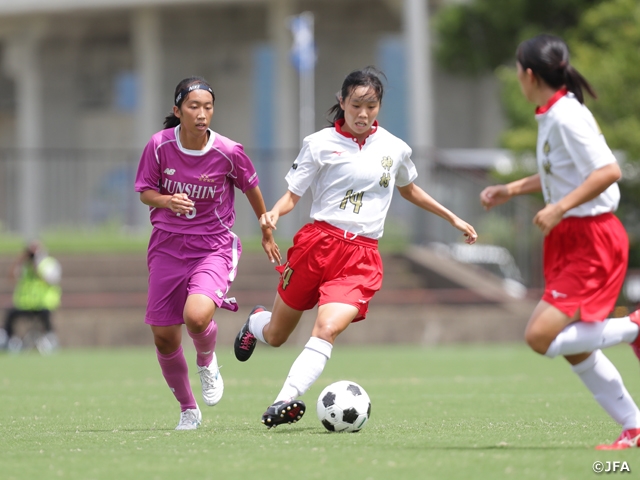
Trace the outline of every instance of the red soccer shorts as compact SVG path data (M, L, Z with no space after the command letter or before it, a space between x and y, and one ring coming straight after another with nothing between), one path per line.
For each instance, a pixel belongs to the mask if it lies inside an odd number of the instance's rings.
M626 275L629 248L627 235L620 221L611 212L593 217L569 217L562 220L544 240L544 265L545 291L542 299L571 317L580 309L582 321L601 321L608 317L613 310Z
M381 287L383 276L383 266L377 247L377 240L359 236L355 237L325 222L316 222L302 227L294 237L293 246L287 251L287 263L276 268L281 274L278 292L283 301L291 308L302 311L312 309L316 304L339 303L352 305L359 309L355 321L363 320L368 310L369 301Z

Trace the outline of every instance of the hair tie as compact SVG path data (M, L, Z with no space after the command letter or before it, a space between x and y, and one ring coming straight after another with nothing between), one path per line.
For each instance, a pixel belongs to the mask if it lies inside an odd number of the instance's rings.
M567 67L568 63L566 60L561 60L559 64L559 68L561 68L563 69Z

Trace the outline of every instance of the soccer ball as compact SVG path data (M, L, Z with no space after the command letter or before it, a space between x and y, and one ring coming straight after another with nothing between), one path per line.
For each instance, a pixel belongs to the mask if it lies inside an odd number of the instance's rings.
M371 410L371 404L369 396L363 388L355 382L349 381L338 381L328 386L320 393L316 407L318 418L328 431L335 432L357 432L365 426L370 416Z

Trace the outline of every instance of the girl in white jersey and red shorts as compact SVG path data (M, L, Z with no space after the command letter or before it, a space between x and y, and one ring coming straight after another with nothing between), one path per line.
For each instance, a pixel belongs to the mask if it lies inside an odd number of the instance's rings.
M213 113L215 96L210 86L202 77L191 77L180 82L175 90L173 111L164 122L166 129L154 134L142 153L134 186L143 203L150 206L150 217L153 228L148 249L149 285L145 322L151 326L160 366L167 383L180 404L181 414L177 430L190 430L199 427L202 417L190 386L187 365L181 345L183 323L194 344L204 403L210 406L217 404L222 397L224 385L219 372L215 351L217 328L213 316L217 307L237 311L235 300L226 295L235 276L241 251L240 239L231 231L235 219L234 192L236 187L246 195L257 217L266 212L254 167L241 145L209 129ZM270 231L264 229L262 244L269 257L280 257Z
M624 430L612 445L599 445L597 449L620 449L640 446L640 412L625 387L618 371L600 349L623 342L629 343L640 358L639 316L637 311L624 318L606 318L613 310L626 274L628 254L628 239L624 227L613 213L617 208L620 196L616 182L621 176L621 171L592 114L584 104L583 89L596 98L593 89L580 73L570 65L567 46L559 37L540 35L524 42L517 48L517 66L519 82L526 99L537 105L536 118L539 124L537 146L538 173L508 184L488 187L479 196L486 210L510 200L511 196L542 191L547 205L535 215L534 222L544 234L544 266L545 288L543 296L531 317L525 333L526 341L533 350L551 358L562 354L602 407Z
M467 243L474 243L477 236L473 227L442 206L413 183L417 176L408 145L378 125L376 120L383 96L383 86L376 69L370 67L351 73L344 79L338 102L330 111L334 116L331 126L305 138L300 152L286 177L288 190L272 209L260 218L261 227L266 233L276 228L279 217L290 212L308 188L312 195L311 217L313 222L302 227L294 238L293 245L288 251L286 264L279 268L281 278L272 312L256 306L237 336L234 347L236 358L245 362L251 355L258 340L276 347L286 342L298 323L303 312L318 305L318 313L311 336L303 351L293 364L282 389L261 419L267 427L296 421L304 414L305 404L297 398L306 392L320 375L331 353L336 337L353 322L363 320L367 313L369 301L382 285L383 269L377 246L395 186L404 198L418 206L447 220L467 237Z

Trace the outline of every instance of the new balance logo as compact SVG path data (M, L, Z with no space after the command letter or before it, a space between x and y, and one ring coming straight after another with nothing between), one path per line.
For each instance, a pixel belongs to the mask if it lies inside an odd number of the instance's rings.
M224 296L223 292L219 289L218 288L215 292L218 297L221 298Z
M567 298L567 294L559 292L555 290L553 290L552 289L551 294L554 298L554 299L561 298Z
M166 168L164 171L165 174L168 175L174 175L176 171L175 169Z

